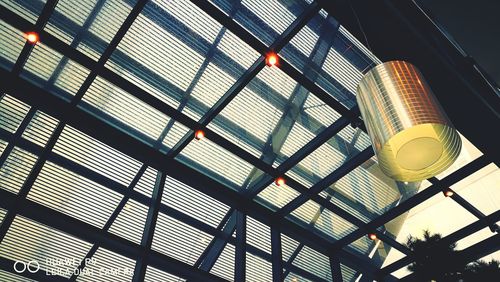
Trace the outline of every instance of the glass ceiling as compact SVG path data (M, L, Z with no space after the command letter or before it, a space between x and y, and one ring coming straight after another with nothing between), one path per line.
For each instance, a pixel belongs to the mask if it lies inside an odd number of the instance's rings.
M407 200L431 184L395 182L381 173L372 152L369 137L363 130L349 125L352 121L345 113L356 113L355 91L361 76L380 61L315 2L299 0L275 1L246 0L240 1L209 1L75 0L43 1L1 0L0 29L0 67L4 73L9 73L64 103L69 111L38 103L37 95L2 86L0 100L0 192L51 210L136 245L143 245L147 234L153 232L149 243L150 251L227 280L234 280L236 250L238 246L237 209L247 201L262 211L333 246L337 244L358 261L340 260L340 270L345 281L355 280L363 270L355 267L371 254L374 270L381 267L388 252L366 238L366 225ZM40 267L47 270L46 258L75 258L70 271L58 273L65 278L93 281L91 276L73 274L74 270L125 267L132 269L132 273L122 273L119 281L131 280L142 259L107 248L91 240L17 212L4 201L0 207L0 256L8 260L44 260ZM280 234L284 281L332 281L327 246L323 251L285 230ZM217 186L205 187L184 183L166 168L166 177L161 181L162 169L142 155L140 149L113 146L113 140L90 134L85 126L69 123L66 117L77 111L116 134L122 132L163 159L210 178ZM249 212L246 221L246 276L249 281L269 281L273 280L271 226ZM401 248L400 235L409 206L397 219L388 219L375 227L388 247ZM145 281L180 281L189 276L169 271L156 264L149 264L142 269ZM281 59L279 66L266 67L260 46L276 51ZM27 30L41 30L41 41L33 47L25 43L24 34ZM15 280L21 277L2 269L0 280ZM195 129L205 129L208 138L197 140L192 137ZM96 258L97 264L81 267L79 262L86 258ZM281 186L274 185L274 177L284 175L288 182ZM443 178L469 163L472 159L437 177ZM221 194L236 195L243 202L231 202ZM470 202L479 207L483 204L472 197ZM105 276L102 281L116 281L116 277ZM486 216L496 211L491 208L483 211ZM151 227L151 213L157 217Z

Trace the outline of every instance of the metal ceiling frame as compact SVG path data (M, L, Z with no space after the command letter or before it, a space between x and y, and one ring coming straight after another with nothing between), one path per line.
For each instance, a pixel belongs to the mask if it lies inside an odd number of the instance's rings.
M70 104L17 77L30 53L32 45L26 44L12 72L0 71L2 78L10 84L2 89L15 97L33 106L15 134L0 131L2 138L10 141L8 146L23 146L40 156L19 194L14 196L1 189L1 206L9 210L0 229L2 239L17 213L94 243L88 257L99 245L137 260L134 281L141 281L144 277L146 266L150 265L181 276L206 281L218 281L215 276L151 250L151 245L155 222L158 212L165 212L199 229L210 229L210 234L223 238L236 246L236 278L245 278L245 252L260 253L245 242L245 217L249 215L271 226L272 242L272 255L259 254L273 263L273 282L283 278L276 270L286 268L301 272L289 262L281 261L281 248L277 242L280 234L285 234L330 257L331 268L339 270L341 262L369 277L377 278L382 273L390 278L390 273L380 272L373 266L365 265L369 260L346 248L351 243L374 229L380 239L406 254L411 260L411 253L403 246L376 229L488 164L492 161L486 156L481 157L441 180L432 179L433 185L366 224L346 211L318 195L322 191L373 156L373 151L369 148L354 156L328 176L309 189L291 178L285 176L289 186L300 192L300 196L277 212L272 212L254 201L254 197L276 177L282 175L350 123L363 128L357 108L348 109L281 57L279 67L288 75L343 116L323 131L276 169L237 146L205 126L227 105L264 66L265 55L271 51L277 52L287 44L300 29L308 23L322 6L314 1L269 48L234 20L208 1L191 1L262 55L205 116L197 122L109 70L104 65L143 8L147 1L139 1L125 21L99 60L95 61L43 30L57 2L49 0L35 26L6 9L0 10L0 19L23 31L34 30L39 32L43 42L58 52L88 68L91 72ZM120 185L108 179L51 152L66 123L116 149L160 170L154 196L150 199L133 191L134 180L128 189L119 188L124 198L110 219L109 227L129 198L141 201L150 207L142 244L138 246L107 232L106 228L99 229L25 199L45 161L51 160L96 181L105 183L107 187ZM207 138L263 171L266 176L251 192L237 192L180 163L172 158L184 148L193 137L190 130L168 155L159 152L154 144L159 143L133 130L125 134L76 106L98 74L104 78L193 130L204 128ZM221 230L213 229L160 203L163 184L167 174L235 208L237 236L235 241ZM312 200L357 226L357 230L339 240L332 242L289 220L285 216L308 200ZM44 149L20 137L38 108L58 118L60 123ZM477 216L480 223L489 222L487 217L457 195L453 199ZM341 280L341 273L333 271L331 276ZM4 259L0 265L5 271L9 264ZM39 97L28 96L22 93L39 93ZM135 180L140 178L145 168L144 164ZM322 280L309 273L302 273L316 280ZM227 195L220 195L220 189L228 190ZM0 158L3 164L8 153ZM30 88L30 92L19 91Z

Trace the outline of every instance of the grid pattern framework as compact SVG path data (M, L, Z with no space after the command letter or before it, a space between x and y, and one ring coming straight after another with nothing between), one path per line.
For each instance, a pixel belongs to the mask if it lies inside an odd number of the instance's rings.
M30 1L1 0L0 85L0 280L95 281L88 273L92 269L121 267L131 270L120 273L120 281L351 281L358 279L395 280L391 273L412 262L413 254L395 239L409 210L491 163L491 159L483 155L441 179L431 178L429 187L417 193L420 183L399 183L385 177L378 168L355 102L355 89L364 72L381 62L322 9L322 1L194 0L151 1L141 0ZM479 219L444 238L443 243L455 242L487 226L496 234L500 212L485 215L455 192L451 198ZM76 258L60 272L15 273L13 266L16 261L39 261L41 269L53 269L49 259ZM474 260L498 249L498 234L461 252L465 261ZM392 247L405 257L381 269L385 256ZM38 31L41 41L34 46L23 39L25 31ZM264 59L271 51L279 54L279 64L268 68ZM203 130L207 138L195 141L194 131ZM375 233L380 242L367 240L366 233ZM273 180L283 176L287 183L278 187ZM116 276L103 276L99 280L116 281Z

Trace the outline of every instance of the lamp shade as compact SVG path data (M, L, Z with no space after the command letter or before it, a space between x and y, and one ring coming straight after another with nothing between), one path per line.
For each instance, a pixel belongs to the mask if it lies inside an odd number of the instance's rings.
M357 89L357 101L381 169L387 176L400 181L419 181L436 175L448 168L457 158L461 149L461 142L460 137L445 114L422 75L414 65L403 61L391 61L376 66L363 77Z

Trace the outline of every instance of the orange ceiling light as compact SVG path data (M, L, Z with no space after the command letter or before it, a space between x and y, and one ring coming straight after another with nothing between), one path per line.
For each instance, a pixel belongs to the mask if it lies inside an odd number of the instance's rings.
M202 130L199 130L195 131L195 139L200 140L204 138L205 136L205 132Z
M367 235L370 240L376 240L377 238L376 234L374 233L370 233Z
M39 42L39 37L38 33L37 33L33 31L25 33L25 38L28 42L32 44L37 44L35 43Z
M447 189L443 191L444 196L446 197L450 197L454 195L454 193L451 189Z
M286 182L284 178L283 177L279 177L275 179L275 183L277 186L281 186L285 184Z
M273 52L271 52L267 54L266 59L266 65L270 67L271 67L278 64L279 60L279 58L277 54Z

